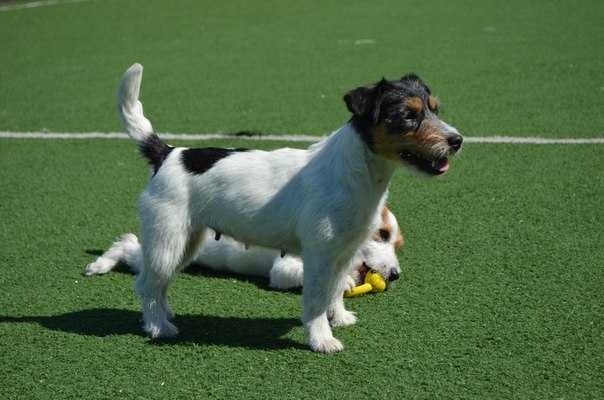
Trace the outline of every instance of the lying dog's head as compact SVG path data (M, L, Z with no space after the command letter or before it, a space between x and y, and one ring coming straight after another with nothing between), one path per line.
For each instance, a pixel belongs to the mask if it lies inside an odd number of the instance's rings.
M386 280L393 281L399 278L401 272L397 256L395 251L403 246L404 240L396 218L388 208L384 207L381 216L380 222L372 237L367 240L360 248L354 261L355 270L353 272L353 277L358 284L362 283L365 277L366 272L371 269L379 273Z
M385 158L403 162L431 175L439 175L445 173L449 167L448 157L460 150L463 139L456 129L438 118L439 108L439 100L432 95L428 86L416 75L410 73L399 80L382 80L375 84L354 89L344 96L344 100L353 115L351 121L369 148L375 153Z

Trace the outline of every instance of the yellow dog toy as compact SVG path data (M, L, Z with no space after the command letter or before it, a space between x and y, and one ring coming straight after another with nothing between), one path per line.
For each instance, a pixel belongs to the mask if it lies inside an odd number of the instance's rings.
M344 292L344 297L350 298L351 297L357 297L370 292L374 293L386 291L385 290L387 286L386 282L382 276L378 273L370 270L365 275L364 283Z

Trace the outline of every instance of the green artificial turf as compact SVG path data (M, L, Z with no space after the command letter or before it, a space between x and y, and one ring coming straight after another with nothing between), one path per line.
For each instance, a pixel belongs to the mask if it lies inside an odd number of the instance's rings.
M480 399L598 399L604 397L604 237L603 232L604 164L601 146L467 145L446 176L426 180L401 169L393 180L389 203L405 232L406 244L399 257L404 272L396 287L385 293L345 301L361 318L355 327L335 330L347 349L334 356L315 355L304 347L299 293L270 291L263 280L191 270L178 276L170 295L181 337L156 344L141 335L139 303L132 290L133 278L124 268L105 276L83 278L80 272L122 232L137 232L136 201L149 175L133 144L126 141L0 141L0 399L214 398L235 399L297 398ZM340 126L349 117L341 98L347 89L385 77L394 78L413 70L427 80L443 103L442 117L470 136L501 135L559 137L602 137L604 1L409 1L346 2L98 0L0 13L0 131L42 131L77 132L122 130L115 115L115 91L122 72L135 61L144 64L143 100L146 112L159 132L254 131L323 134ZM270 148L303 144L235 141L194 143L200 145Z
M3 60L0 70L0 130L23 131L114 131L120 129L114 114L114 94L121 73L133 62L141 62L146 68L143 90L147 108L159 132L206 132L256 129L273 132L325 134L349 116L340 98L349 89L384 77L395 78L414 70L427 80L442 99L445 117L469 135L599 136L603 134L604 56L601 45L604 40L604 2L596 0L582 1L458 1L432 0L417 2L397 0L376 2L323 0L319 1L150 1L101 0L0 13L0 40Z
M495 398L594 399L603 396L603 295L602 200L604 190L599 146L467 145L446 176L429 180L400 169L395 175L389 201L406 235L407 243L400 257L404 274L396 287L385 293L345 301L361 318L355 327L335 330L347 349L330 357L309 352L303 344L303 332L298 320L301 310L299 294L268 290L264 281L227 275L209 274L198 269L180 275L170 291L181 337L156 345L141 335L139 305L132 289L133 277L123 269L105 276L85 278L79 274L118 234L137 229L135 203L149 175L133 144L126 141L5 141L0 142L1 248L0 345L0 391L6 399L91 398L225 398L229 399L300 398ZM200 143L215 146L250 146L250 141ZM255 147L274 148L288 143L253 143Z

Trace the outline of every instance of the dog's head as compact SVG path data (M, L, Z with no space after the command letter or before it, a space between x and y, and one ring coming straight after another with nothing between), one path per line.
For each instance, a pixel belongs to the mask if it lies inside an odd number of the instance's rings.
M366 272L371 269L379 273L386 280L393 281L399 278L401 272L397 256L395 251L403 246L404 240L396 218L392 212L385 206L380 216L380 222L373 234L360 248L357 254L355 270L359 275L354 277L357 283L362 283Z
M347 107L353 115L351 121L369 148L381 157L402 162L430 175L439 175L445 173L449 167L448 158L460 150L463 138L455 128L442 121L438 116L439 110L439 102L428 87L416 74L404 75L400 80L389 80L383 79L375 84L357 88L347 93L344 97Z

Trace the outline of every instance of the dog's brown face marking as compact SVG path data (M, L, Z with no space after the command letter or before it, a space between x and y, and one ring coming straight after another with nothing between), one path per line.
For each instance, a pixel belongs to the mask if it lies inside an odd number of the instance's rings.
M397 235L397 239L394 244L394 245L396 249L400 249L404 244L404 239L399 229L399 234Z
M404 103L405 103L405 106L419 114L423 111L423 103L421 98L417 96L407 98Z
M396 220L394 218L393 222L397 224L396 229L397 227L397 237L394 243L395 249L397 249L401 248L404 244L404 240L401 229ZM386 206L382 212L382 220L385 221L389 219L389 215L390 211Z
M455 129L444 123L438 118L439 102L424 82L415 75L407 75L397 81L388 81L384 79L376 84L358 88L348 93L344 98L349 109L353 114L352 123L370 149L384 158L404 162L432 175L440 175L448 170L448 156L454 153L460 148L462 139Z
M434 112L438 112L440 104L439 105L439 100L435 97L430 95L428 98L428 105L431 111Z
M390 216L391 212L387 207L384 207L382 211L381 216L382 223L379 230L373 235L373 240L378 241L382 241L387 242L391 240L392 232L396 229L392 225L393 222L396 223L396 220L391 220ZM404 239L401 232L400 226L397 225L396 228L397 233L397 237L393 244L396 249L398 249L402 247L404 243Z
M373 150L378 154L387 159L398 161L400 158L400 151L404 146L405 141L402 135L393 135L389 134L385 125L386 124L381 124L370 131L373 138Z
M392 234L393 228L390 222L389 215L389 211L387 207L383 207L381 214L381 225L378 231L374 234L373 239L376 241L383 241L385 242L389 241Z
M378 154L385 158L396 161L401 161L401 153L408 152L419 155L424 158L429 159L434 157L434 149L447 147L446 139L430 121L424 121L417 130L393 134L384 123L373 129L372 134L374 142L374 151Z

